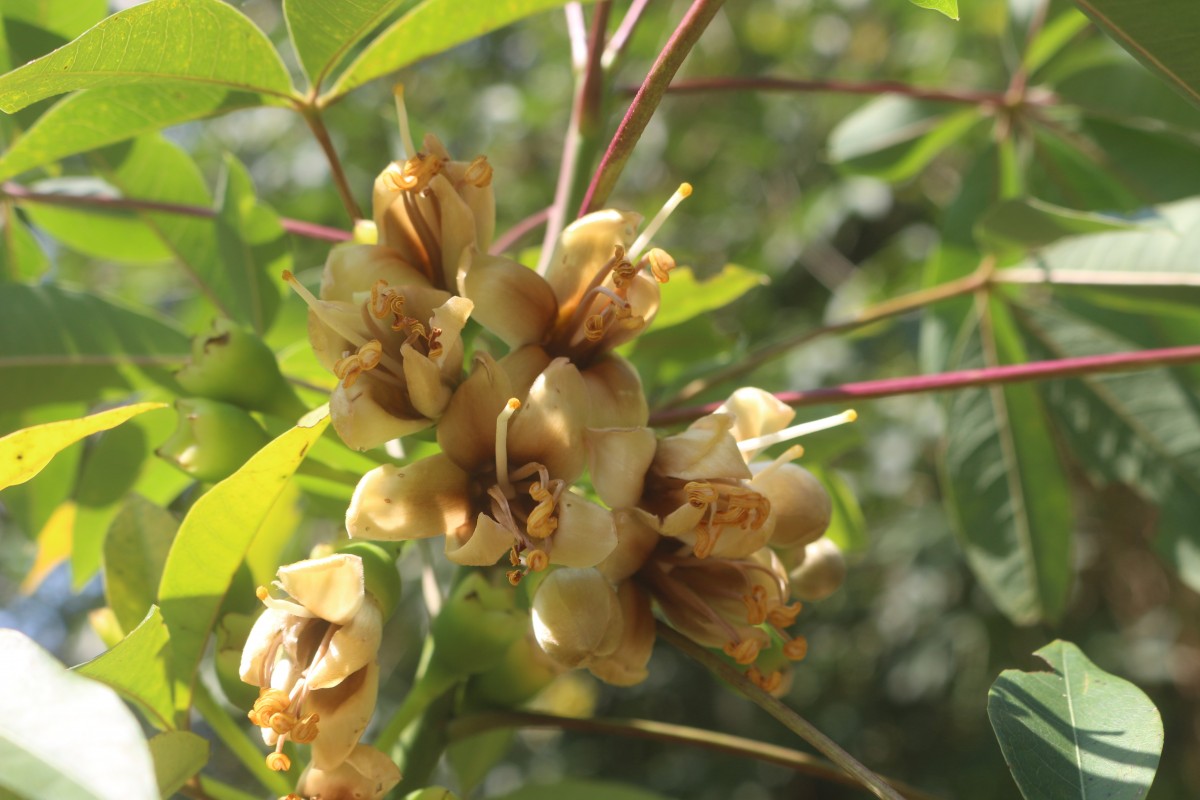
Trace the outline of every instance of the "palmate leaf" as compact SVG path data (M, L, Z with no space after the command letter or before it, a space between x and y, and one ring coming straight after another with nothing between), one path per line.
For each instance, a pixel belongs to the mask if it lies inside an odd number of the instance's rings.
M1021 625L1059 617L1064 609L1071 581L1071 520L1068 489L1036 390L1028 384L971 388L954 393L947 402L947 440L940 459L941 482L945 492L948 514L964 546L968 562L994 603L1011 619ZM954 369L968 369L1027 361L1007 313L998 300L990 298L967 328Z
M1149 699L1138 687L1095 666L1073 643L1056 641L1034 653L1050 665L1052 672L1003 671L989 691L988 715L1010 769L1024 798L1033 800L1138 800L1146 795L1157 769L1163 743L1162 717Z
M70 671L26 636L14 630L0 630L0 696L0 794L6 789L18 796L40 800L156 800L160 797L148 746L138 721L113 690L97 682ZM54 713L49 709L70 709L70 714Z
M327 103L369 81L508 25L530 15L564 5L566 0L424 0L420 4L389 26L364 49L338 78L324 98Z
M0 78L0 109L12 113L47 97L96 86L167 81L180 81L266 95L271 102L285 102L294 94L286 68L266 36L235 8L219 0L153 0L113 15L67 45Z
M191 690L199 663L222 602L237 571L313 442L317 439L328 425L328 409L313 412L250 458L239 470L197 500L184 520L170 550L157 595L172 641L172 657L177 715L185 714L191 703Z
M1200 6L1191 0L1161 0L1148 4L1140 0L1075 0L1076 4L1109 35L1147 67L1195 104L1200 105L1200 60L1195 57L1195 40L1200 34Z

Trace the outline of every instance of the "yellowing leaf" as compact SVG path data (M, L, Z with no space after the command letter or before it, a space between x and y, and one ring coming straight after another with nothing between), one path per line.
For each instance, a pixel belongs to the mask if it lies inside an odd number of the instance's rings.
M31 594L54 568L68 557L71 552L77 507L73 501L65 501L56 508L38 535L37 540L37 552L34 563L21 585L20 589L23 594Z
M115 427L135 416L153 410L167 407L162 403L151 402L124 406L77 419L48 423L17 431L0 439L0 489L23 483L38 474L58 452L89 435Z

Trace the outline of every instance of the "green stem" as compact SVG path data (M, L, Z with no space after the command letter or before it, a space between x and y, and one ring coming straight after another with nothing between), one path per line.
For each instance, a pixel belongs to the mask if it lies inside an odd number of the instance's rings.
M679 68L701 35L723 4L724 0L695 0L654 63L628 109L600 163L584 196L579 213L580 217L602 206L608 198L632 152Z
M422 659L422 666L418 668L418 678L400 706L395 711L382 731L375 737L374 746L385 753L391 751L407 728L415 721L437 700L449 691L458 682L456 678L437 668L429 669L431 647Z
M864 766L818 729L787 706L748 680L741 672L665 624L658 623L658 636L686 655L709 669L747 698L758 705L832 761L864 787L883 800L905 800L902 796L884 780Z
M343 204L352 221L363 219L363 213L354 196L342 167L341 162L325 124L319 108L314 105L301 105L298 109L318 142L329 164L333 180Z
M242 728L225 710L211 694L203 682L198 680L194 685L193 703L195 708L207 722L219 739L229 750L255 777L264 788L276 795L286 795L292 791L292 785L284 774L270 770L265 764L265 755L259 746L253 742Z
M454 695L453 691L446 691L434 699L414 726L405 735L400 755L391 751L404 774L394 793L396 797L426 786L449 741L447 726L453 707Z
M650 720L628 719L579 718L519 711L479 712L453 720L448 727L449 739L453 742L496 729L536 727L559 729L643 739L687 745L775 764L825 780L856 786L858 782L830 764L806 753L760 741L719 732ZM937 800L934 796L888 778L887 782L913 800Z

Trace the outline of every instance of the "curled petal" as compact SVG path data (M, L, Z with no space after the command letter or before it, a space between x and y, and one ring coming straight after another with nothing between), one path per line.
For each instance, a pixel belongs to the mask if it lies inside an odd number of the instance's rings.
M587 404L584 384L576 367L563 357L553 361L534 382L521 409L510 423L508 438L509 463L517 467L533 461L545 465L553 477L572 482L582 473L586 458L583 442L583 429Z
M751 474L730 431L733 425L733 418L724 414L711 414L699 419L681 433L666 437L660 441L655 457L653 468L660 474L687 480L703 480L723 478L738 479L749 479Z
M617 584L632 576L644 565L659 542L661 537L657 529L658 521L653 515L639 509L619 509L612 512L617 536L617 545L607 557L597 565L597 570L612 583Z
M513 544L513 534L501 526L489 516L481 513L477 516L474 526L465 525L447 534L445 542L445 555L452 561L463 566L489 566L494 564L509 551Z
M560 499L558 507L558 527L553 536L553 546L550 552L550 563L579 568L595 566L611 554L618 542L612 513L580 496L567 491Z
M587 668L597 677L612 685L630 686L643 682L648 676L648 664L656 637L656 628L649 595L630 580L617 587L622 619L622 634L616 649L608 656L592 660Z
M475 319L487 329L495 334L511 348L540 343L546 336L557 316L558 306L552 290L543 278L534 271L511 259L477 253L461 269L459 278L462 293L476 302Z
M430 319L431 327L441 331L440 340L443 346L443 354L431 358L440 366L444 365L450 352L450 345L460 341L461 333L473 311L474 305L470 299L458 296L451 296L443 303L434 309ZM456 372L461 369L460 365L455 364Z
M426 418L433 419L440 417L449 402L452 393L451 388L444 383L441 370L433 360L406 343L401 350L405 377L410 401L415 409Z
M609 429L587 429L585 433L589 470L596 492L609 507L616 509L634 507L642 497L646 474L654 457L658 445L653 430L643 427Z
M312 743L312 763L317 769L330 770L345 761L357 744L374 711L378 690L379 669L377 663L373 661L332 688L310 691L304 706L304 714L315 713L319 715L319 731Z
M735 420L731 432L738 442L782 430L795 418L795 410L764 390L752 387L738 388L715 412L731 415Z
M364 475L356 488L347 512L346 525L349 535L353 538L400 540L437 536L455 530L470 520L469 476L443 454L437 454L408 465L400 466L381 465Z
M565 229L546 274L546 278L559 302L560 319L568 317L574 311L587 287L597 272L612 258L617 247L628 249L636 237L642 217L635 213L607 209L581 217Z
M335 430L347 446L362 451L377 447L388 441L415 433L432 425L433 420L419 413L414 413L389 402L398 399L388 393L394 391L393 387L378 381L369 372L362 375L347 389L343 381L335 387L330 398L330 412Z
M364 572L361 558L357 555L335 554L322 558L305 560L281 567L277 573L280 584L286 592L315 615L334 624L343 625L349 622L363 605L365 594Z
M239 675L242 681L257 686L263 686L262 678L266 673L264 668L272 665L266 664L267 656L272 656L277 641L281 639L284 629L289 626L294 618L285 611L268 608L260 615L251 628L244 646L239 667Z
M296 789L304 797L317 797L330 799L349 798L356 800L381 800L400 780L401 772L387 755L369 745L359 744L342 763L331 769L323 770L310 765L301 776Z
M361 669L377 657L382 635L382 613L378 604L369 596L352 619L333 633L326 654L310 668L307 677L307 685L313 689L325 689L335 686L347 677Z

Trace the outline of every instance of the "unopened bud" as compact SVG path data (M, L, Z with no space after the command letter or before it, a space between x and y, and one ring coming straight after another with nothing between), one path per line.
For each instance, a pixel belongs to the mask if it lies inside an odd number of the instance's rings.
M179 415L178 426L171 436L157 449L156 454L174 464L186 473L199 480L214 482L224 479L238 469L253 455L270 441L268 435L248 413L239 407L203 398L181 398L174 403Z
M467 686L466 693L467 699L483 705L513 708L522 705L533 698L547 686L563 671L561 666L546 654L531 635L524 635L514 641L499 663L489 670L472 677Z
M188 394L232 404L244 409L264 412L288 419L298 418L307 410L280 372L274 353L260 338L227 319L216 319L210 331L193 339L191 358L174 377Z
M572 668L587 665L589 661L611 655L621 643L622 625L621 606L615 591L605 578L595 569L573 569L563 568L551 573L539 586L533 602L533 627L538 643L546 653L563 665Z
M843 582L846 574L846 564L840 549L830 539L820 539L806 546L804 560L789 575L794 596L806 601L817 601L825 599L838 589Z
M455 587L438 614L431 622L430 631L434 644L434 658L443 669L452 674L463 676L486 671L501 661L514 641L523 633L528 624L526 613L516 608L513 592L507 585L502 588L492 586L481 572L471 572Z
M829 527L832 514L832 502L829 494L817 478L805 468L793 463L784 463L764 471L751 481L751 486L769 499L775 519L775 527L770 540L771 546L784 549L803 546L820 538Z
M396 567L394 556L383 547L368 541L351 541L338 546L336 552L359 556L362 562L366 591L376 598L385 621L389 619L399 601L401 593L401 580Z

